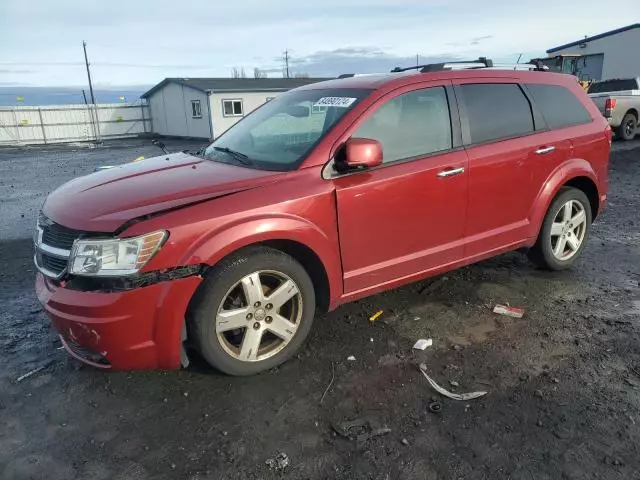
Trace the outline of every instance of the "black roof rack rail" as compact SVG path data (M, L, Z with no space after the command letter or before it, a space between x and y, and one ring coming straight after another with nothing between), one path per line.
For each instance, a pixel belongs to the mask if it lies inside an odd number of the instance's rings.
M480 57L476 60L458 61L454 61L430 64L417 65L403 68L397 67L390 71L393 73L402 72L412 70L419 70L423 73L450 69L449 65L457 65L455 64L464 65L473 65L469 68L474 68L493 67L493 61L484 57Z
M418 70L422 73L436 72L438 71L459 69L484 69L519 70L550 71L540 59L533 60L529 63L505 64L495 63L492 60L485 57L479 57L479 59L467 61L455 61L413 66L404 68L396 67L390 72L394 73L412 70Z

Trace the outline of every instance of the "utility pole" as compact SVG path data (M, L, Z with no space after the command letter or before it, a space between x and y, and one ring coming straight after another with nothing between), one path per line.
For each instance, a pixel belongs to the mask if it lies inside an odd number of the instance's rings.
M85 91L86 90L82 89L82 93L84 100L85 105L89 105L88 104Z
M416 54L416 67L419 66L419 54Z
M288 50L285 50L284 54L285 70L285 78L290 78L289 63L289 57Z
M95 114L95 125L96 141L100 143L100 135L99 120L97 112L97 108L95 103L95 99L92 86L92 82L87 54L86 47L86 41L83 41L83 46L85 62L87 72L90 94L91 102L93 106L93 111ZM93 119L93 113L92 116Z

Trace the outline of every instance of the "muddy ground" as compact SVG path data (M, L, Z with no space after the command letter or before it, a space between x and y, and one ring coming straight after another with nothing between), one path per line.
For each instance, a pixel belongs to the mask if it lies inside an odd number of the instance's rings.
M123 142L115 146L92 149L0 150L0 361L0 478L5 479L367 479L640 479L640 150L621 144L612 156L609 210L595 223L586 253L572 270L553 274L535 269L518 253L508 254L452 273L354 303L317 318L311 337L299 356L276 370L251 378L224 377L197 360L186 370L171 372L103 373L75 363L62 350L34 296L31 234L37 210L47 192L68 179L91 171L96 165L122 162L155 152L154 147L136 142ZM353 441L336 434L332 425L354 419L367 420L373 429L385 427L392 430L385 435ZM488 396L462 403L435 394L416 367L422 361L439 384L456 391L488 390ZM526 308L525 318L513 319L493 314L489 308L497 302ZM283 451L291 462L283 471L268 467L265 462ZM411 351L415 339L433 337L435 345L423 352ZM42 365L44 370L18 383L17 377ZM385 312L372 324L367 318L378 309ZM442 408L434 414L429 408L435 400ZM194 147L173 143L172 148Z

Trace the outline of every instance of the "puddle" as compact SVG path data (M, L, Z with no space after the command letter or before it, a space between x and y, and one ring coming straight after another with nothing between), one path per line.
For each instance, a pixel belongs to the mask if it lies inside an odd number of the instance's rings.
M495 318L488 318L479 323L465 326L461 333L459 334L447 337L452 344L467 346L477 343L483 342L488 338L490 333L494 332L499 328Z
M640 315L640 300L634 300L631 302L632 306L631 309L626 312L626 314L631 315Z

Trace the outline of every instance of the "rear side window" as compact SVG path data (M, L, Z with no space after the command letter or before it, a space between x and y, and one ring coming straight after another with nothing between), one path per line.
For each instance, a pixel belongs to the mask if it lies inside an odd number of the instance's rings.
M459 87L467 113L471 139L471 143L475 144L528 134L534 132L534 123L530 104L520 87L516 84L464 84Z
M378 140L382 144L383 150L383 163L391 162L415 157L453 148L451 122L447 98L444 87L435 87L402 94L386 102L367 119L357 130L353 135L354 138L366 138Z
M597 93L610 92L633 90L638 89L637 80L632 78L633 79L615 79L598 82L591 84L588 90L589 94Z
M591 118L587 110L571 91L564 87L555 85L528 84L527 88L530 92L537 107L541 112L549 127L553 129L582 124L591 122Z

